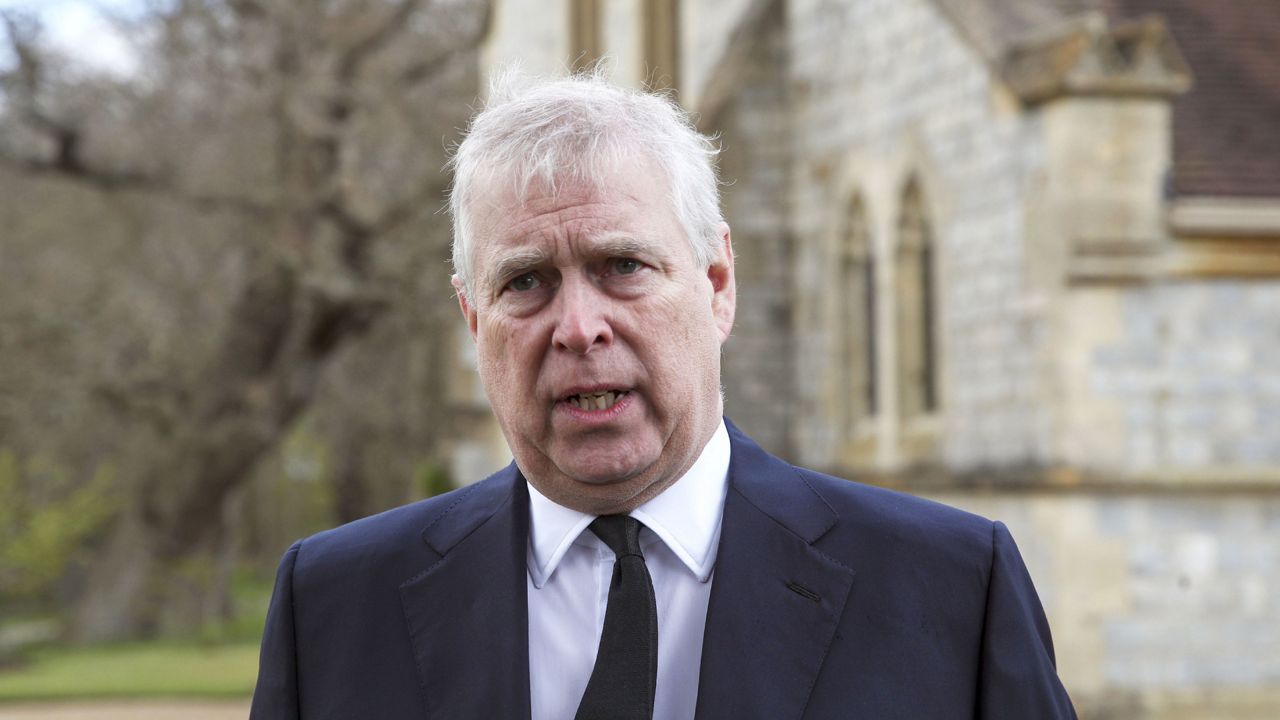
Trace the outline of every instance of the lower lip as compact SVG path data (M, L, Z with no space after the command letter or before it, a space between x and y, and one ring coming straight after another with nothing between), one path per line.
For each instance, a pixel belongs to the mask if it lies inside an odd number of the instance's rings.
M584 410L568 400L562 400L557 403L557 409L566 414L576 421L588 423L598 423L607 422L616 418L632 404L634 391L629 391L618 399L611 407L604 409Z

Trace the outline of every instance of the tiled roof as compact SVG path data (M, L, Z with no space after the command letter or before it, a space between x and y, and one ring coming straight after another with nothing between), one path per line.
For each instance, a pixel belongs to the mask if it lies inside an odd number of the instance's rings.
M932 0L958 27L988 60L998 60L1011 43L1028 35L1047 30L1060 25L1082 12L1081 4L1083 0Z
M1174 166L1169 191L1179 196L1280 197L1280 0L933 0L989 60L998 61L1010 47L1030 36L1049 33L1092 10L1103 12L1112 23L1154 14L1163 17L1194 78L1191 91L1174 99Z
M1174 170L1171 189L1177 195L1280 197L1280 0L1101 0L1106 15L1119 21L1151 13L1163 16L1194 75L1192 90L1174 100Z

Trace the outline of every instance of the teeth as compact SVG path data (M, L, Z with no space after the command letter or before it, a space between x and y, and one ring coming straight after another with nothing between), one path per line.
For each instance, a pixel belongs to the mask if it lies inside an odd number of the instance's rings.
M580 409L589 411L594 410L605 410L612 407L625 392L605 391L606 392L580 394L567 398L570 402Z

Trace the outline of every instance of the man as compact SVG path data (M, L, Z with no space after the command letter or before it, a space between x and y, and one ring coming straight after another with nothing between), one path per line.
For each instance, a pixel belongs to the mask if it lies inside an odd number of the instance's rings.
M729 229L720 216L711 146L665 98L611 87L598 78L582 77L496 89L453 158L454 287L477 349L480 377L516 461L505 470L466 488L329 531L293 545L281 564L264 639L253 718L971 718L1030 719L1075 717L1057 676L1047 622L1017 550L1004 526L933 503L792 467L764 452L722 417L719 353L733 326L736 289Z

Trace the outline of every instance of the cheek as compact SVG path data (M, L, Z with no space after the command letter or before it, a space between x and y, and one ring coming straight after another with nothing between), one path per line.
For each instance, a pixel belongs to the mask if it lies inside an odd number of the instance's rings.
M486 386L505 387L528 384L528 375L534 372L538 364L536 360L537 348L531 328L523 328L514 323L491 323L481 328L477 338L477 364Z
M493 383L500 384L505 376L503 369L511 365L511 359L507 356L511 347L509 334L493 327L482 327L477 336L477 344L476 348L478 369L487 386Z
M661 319L652 327L660 327L668 329L660 336L663 342L671 347L665 349L678 353L677 360L686 366L700 362L700 355L709 337L715 334L714 321L709 305L703 297L688 293L681 296L664 300L661 307Z
M650 314L643 326L647 330L658 328L662 330L645 335L644 341L649 352L660 391L691 399L690 388L697 378L703 378L710 364L718 364L719 343L708 310L695 304L676 301L663 303L659 310Z
M505 357L515 347L513 343L516 328L509 322L489 320L481 323L477 336L478 352L483 356L496 359Z

